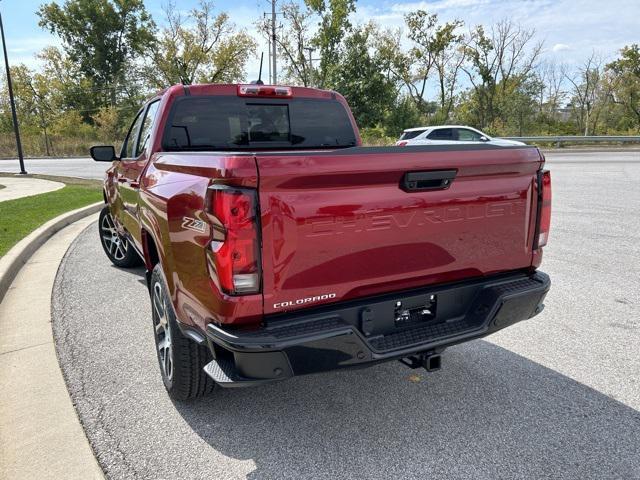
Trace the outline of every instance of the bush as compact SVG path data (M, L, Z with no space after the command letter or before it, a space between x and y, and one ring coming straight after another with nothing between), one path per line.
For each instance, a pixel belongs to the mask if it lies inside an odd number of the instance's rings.
M116 151L122 139L113 140L115 139L98 138L94 133L86 138L79 138L67 137L56 135L49 137L50 147L50 155L56 157L88 157L90 147L99 144L108 144L116 146ZM47 151L43 135L37 135L30 134L21 136L23 150L25 157L42 157L47 156ZM17 152L14 134L7 134L5 135L0 135L0 158L17 158Z
M368 146L383 146L394 145L397 139L398 138L392 137L387 135L382 127L378 126L379 127L366 128L360 129L360 134L362 139L363 145Z

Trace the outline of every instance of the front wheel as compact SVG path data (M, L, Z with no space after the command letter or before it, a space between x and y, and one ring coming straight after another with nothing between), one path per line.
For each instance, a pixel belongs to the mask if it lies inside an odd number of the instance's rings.
M203 370L204 366L212 360L211 354L207 347L200 345L183 335L178 326L174 309L168 294L160 264L157 264L152 272L150 288L154 333L157 355L163 382L167 391L172 398L179 400L186 400L196 398L212 392L215 386L214 382Z
M136 267L142 265L142 260L131 245L127 238L119 234L116 228L108 206L105 206L100 213L98 225L101 243L104 250L109 259L115 266L125 268Z

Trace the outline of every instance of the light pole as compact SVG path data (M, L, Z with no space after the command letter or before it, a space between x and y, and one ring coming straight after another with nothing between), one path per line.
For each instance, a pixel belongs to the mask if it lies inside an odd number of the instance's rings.
M2 20L2 16L0 11L0 32L2 40L7 80L7 84L12 113L13 123L20 167L20 174L25 174L27 173L24 166L24 161L17 116L12 86L10 71L5 38Z

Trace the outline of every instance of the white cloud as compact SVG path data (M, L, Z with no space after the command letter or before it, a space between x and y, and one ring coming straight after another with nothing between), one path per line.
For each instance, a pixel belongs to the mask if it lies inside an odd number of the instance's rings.
M409 13L418 10L424 10L429 12L433 12L463 8L467 10L470 8L476 9L492 2L489 0L440 0L431 2L425 1L401 3L396 3L391 6L392 12Z
M50 35L37 35L37 36L15 39L17 38L7 38L7 48L9 60L11 65L15 65L24 64L28 67L34 69L38 69L42 63L40 59L35 56L47 46L60 46L61 42L58 37Z
M557 43L552 47L552 51L555 52L559 52L569 50L572 48L568 45L563 43Z
M526 1L516 0L390 0L390 3L358 4L357 24L372 20L385 27L404 27L404 14L421 9L438 14L441 21L463 20L467 29L480 24L488 26L502 20L507 19L519 24L525 28L535 30L537 41L543 41L546 46L544 56L554 56L563 53L565 63L574 64L580 63L595 50L601 52L607 57L614 57L620 48L631 43L637 42L638 20L640 16L640 2L636 0L610 0L606 3L596 0L530 0Z
M39 35L41 36L36 36L24 38L8 40L7 48L9 53L23 54L29 52L37 52L50 45L59 45L60 43L57 37L54 37L50 35Z

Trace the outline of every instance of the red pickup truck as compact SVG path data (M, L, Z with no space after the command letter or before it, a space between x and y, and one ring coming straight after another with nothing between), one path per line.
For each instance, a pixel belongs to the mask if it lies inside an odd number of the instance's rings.
M307 88L253 85L175 85L148 101L135 118L118 157L112 146L95 146L90 153L95 160L112 162L104 184L105 206L99 220L100 239L108 257L117 267L145 266L151 299L155 341L163 381L171 397L185 400L211 391L216 384L225 387L250 386L300 375L397 359L411 367L438 370L445 347L484 336L541 312L550 277L538 270L550 228L551 184L541 153L533 146L501 147L483 144L400 147L362 147L358 130L344 98L335 92Z

